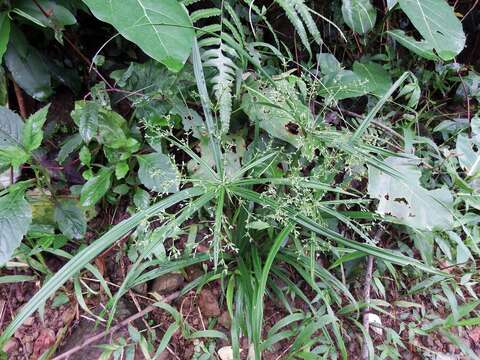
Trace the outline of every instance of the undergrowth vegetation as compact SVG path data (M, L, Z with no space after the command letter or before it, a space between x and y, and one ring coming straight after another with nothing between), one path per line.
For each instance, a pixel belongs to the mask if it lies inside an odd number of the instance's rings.
M480 77L471 60L480 54L478 40L480 12L475 1L417 0L340 0L321 2L301 0L252 1L146 0L9 0L0 7L0 50L3 60L0 83L0 266L2 287L35 281L34 295L7 318L1 310L0 351L32 315L42 318L52 304L74 303L108 330L115 324L121 299L139 294L146 314L155 310L168 314L168 323L147 325L143 330L128 321L129 336L102 346L102 359L160 358L167 350L176 359L185 358L168 345L180 336L196 345L192 358L251 359L374 359L479 357L473 334L480 326L477 259L480 253L480 112ZM231 322L220 328L214 315L194 327L181 308L150 288L153 281L171 273L185 275L186 280L175 297L179 298L217 287L218 302ZM40 354L42 359L53 358L65 335L61 334ZM106 261L122 265L121 277L106 271ZM447 352L433 344L432 337L453 346ZM93 298L102 305L101 312L92 310ZM192 268L201 270L195 278L186 275Z

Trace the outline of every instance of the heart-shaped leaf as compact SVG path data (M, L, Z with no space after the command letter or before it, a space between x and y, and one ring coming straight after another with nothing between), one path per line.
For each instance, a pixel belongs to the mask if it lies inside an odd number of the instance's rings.
M171 70L177 72L182 68L190 53L193 44L194 30L188 14L184 7L177 0L84 0L94 15L101 20L112 25L127 39L138 45L145 53L166 66Z

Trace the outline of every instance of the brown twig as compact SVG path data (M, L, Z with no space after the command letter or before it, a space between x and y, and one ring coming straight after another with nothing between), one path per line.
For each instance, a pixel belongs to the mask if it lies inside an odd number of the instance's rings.
M85 347L105 337L114 333L125 326L134 321L142 317L152 311L159 308L154 305L150 305L141 311L133 315L107 330L103 331L92 336L79 345L74 347L73 348L54 358L51 360L58 360L65 359L77 352L81 350ZM163 303L168 303L174 300L180 295L180 291L173 293L163 299Z
M20 114L23 119L25 119L29 116L26 110L25 101L24 99L22 90L16 82L12 80L14 88L14 90Z

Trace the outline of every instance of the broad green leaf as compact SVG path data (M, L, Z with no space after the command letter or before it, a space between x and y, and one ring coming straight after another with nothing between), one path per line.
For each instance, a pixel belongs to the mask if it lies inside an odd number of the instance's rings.
M22 137L22 144L26 151L29 152L38 148L41 144L43 137L43 133L42 129L47 117L48 112L50 105L47 105L30 116L27 120L23 128Z
M89 166L90 166L91 162L91 154L88 147L84 145L80 150L79 153L79 159L82 165Z
M30 206L24 197L24 189L20 190L15 190L1 197L0 198L0 266L10 259L14 251L20 244L23 237L27 232L32 219L32 211Z
M70 137L63 143L57 156L57 160L61 165L68 157L68 156L79 148L83 142L83 140L80 134L76 133Z
M405 224L419 230L448 229L452 227L453 223L453 217L451 211L453 200L452 195L448 189L444 188L433 190L427 190L420 185L421 170L417 167L421 162L417 159L409 159L397 157L389 157L383 162L388 166L397 170L404 177L400 179L391 175L381 171L369 165L369 176L368 193L374 198L379 200L376 212L383 215L390 215L395 217Z
M480 150L474 150L479 148L480 144L480 141L474 139L469 137L464 133L458 135L456 143L456 151L460 165L463 169L467 171L467 176L473 176L480 172Z
M444 0L398 0L400 7L404 11L423 38L425 42L421 47L424 49L429 48L434 49L440 58L447 61L451 60L463 50L466 39L461 22L456 16L452 7Z
M117 179L121 179L125 177L127 174L129 170L129 166L128 163L124 162L120 162L116 164L115 171L115 175Z
M192 48L194 35L193 27L187 12L183 6L175 0L84 0L94 15L101 20L114 26L122 36L138 45L145 53L166 66L172 71L177 72L181 69L189 56Z
M467 76L462 76L463 81L459 84L456 92L457 96L463 97L468 96L475 98L480 102L480 75L474 71L470 71Z
M40 26L47 27L54 29L63 29L64 26L76 24L76 20L73 14L69 10L53 1L49 0L36 0L43 10L49 14L47 18L36 3L30 0L19 0L14 3L15 7L13 11Z
M83 186L80 197L80 201L82 206L86 207L95 205L106 193L109 189L111 185L111 177L114 169L106 168L102 168L97 175L89 179Z
M150 205L150 202L151 198L149 193L143 189L139 188L137 188L133 197L133 200L136 207L140 210L142 210L146 208Z
M438 60L438 56L434 53L432 45L424 40L419 41L409 36L402 30L395 29L397 30L393 30L386 32L402 45L410 50L416 54L427 59L432 60Z
M377 13L370 0L342 0L342 13L345 23L354 31L361 34L364 34L371 30L375 25L376 21Z
M24 151L23 147L13 146L9 146L5 147L0 147L0 169L4 169L9 167L13 167L14 169L18 169L21 165L28 161L30 155Z
M180 181L176 166L175 165L168 156L160 153L154 153L146 155L138 156L139 166L138 176L142 184L150 190L161 193L174 193L178 191Z
M118 149L128 146L128 140L126 134L126 120L119 114L113 111L102 108L100 111L100 116L98 120L98 133L96 137L97 141L101 144L105 145L113 149Z
M66 236L70 238L77 239L82 239L85 235L87 224L84 210L80 208L79 204L73 200L61 200L56 204L54 212L54 217L57 224L61 232Z
M10 41L5 56L5 63L13 78L16 82L27 94L40 101L45 101L52 93L50 72L40 53L34 47L30 46L22 33L13 27L11 32Z
M353 71L365 81L367 82L366 86L367 92L377 96L381 97L387 93L392 85L392 81L390 76L386 70L380 65L374 62L369 62L365 63L359 62L355 62L353 65Z
M242 102L243 109L250 119L252 123L258 122L259 127L263 129L273 137L287 142L296 147L299 147L303 136L301 125L306 123L310 115L309 109L297 98L298 91L294 82L287 79L283 79L275 82L275 87L258 82L253 85L243 97Z
M85 142L88 143L92 140L97 133L99 120L99 107L96 103L92 102L82 101L77 101L75 104L75 108L72 112L71 115L76 124L79 128L79 132Z
M1 61L5 52L6 51L9 40L10 34L10 20L8 16L8 12L5 11L0 13L0 61Z
M16 146L20 145L21 141L24 124L22 120L19 115L5 107L0 107L0 148Z
M340 69L336 72L328 72L324 78L319 89L319 95L324 96L331 99L338 100L362 96L368 93L381 97L388 92L392 85L391 77L385 69L379 64L372 62L361 63L356 61L353 66L353 71L349 70Z
M341 64L336 58L333 54L327 53L320 53L318 54L317 55L317 59L321 72L325 75L327 75L333 73L338 73L341 69Z

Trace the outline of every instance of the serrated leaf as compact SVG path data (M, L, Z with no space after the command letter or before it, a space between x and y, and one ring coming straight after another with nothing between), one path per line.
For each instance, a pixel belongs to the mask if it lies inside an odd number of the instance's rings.
M156 192L163 193L174 193L178 191L180 181L176 167L168 156L160 153L153 153L146 155L138 156L139 166L140 164L138 175L141 183L149 189Z
M21 140L24 124L21 117L12 111L5 107L0 107L0 148L8 147L17 146L21 144Z
M70 238L77 239L82 239L85 235L87 224L84 210L80 208L78 203L73 200L61 200L56 204L54 212L54 218L61 232L66 236Z
M171 70L177 72L183 67L192 49L194 34L193 27L187 12L183 6L175 0L84 0L95 17L114 26L125 38L135 43L148 55L167 66Z
M66 140L61 147L59 152L57 156L57 161L61 164L66 160L68 156L79 148L83 142L81 135L77 133L73 135Z
M75 108L72 112L71 115L76 124L79 128L79 132L81 136L86 143L89 143L96 134L98 129L99 117L99 107L96 103L92 102L80 101L75 102Z
M444 0L399 0L399 5L409 18L424 40L421 46L422 50L429 48L434 49L440 58L447 61L452 59L462 51L465 46L466 39L461 22L456 16L452 7ZM417 47L420 44L416 42Z
M32 219L32 211L30 206L24 197L24 190L17 190L0 197L0 266L10 259L14 251L20 244L23 237L27 232Z
M342 0L342 13L345 23L354 31L360 34L364 34L371 30L375 26L377 14L376 10L372 5L370 0Z
M82 165L84 165L89 166L91 162L91 154L88 147L84 145L82 147L79 152L79 158Z
M38 148L41 144L43 137L43 133L42 129L45 122L47 118L48 111L51 104L49 104L30 116L27 120L23 128L22 135L22 144L26 151L29 152Z
M97 175L89 179L83 186L81 191L80 200L82 206L86 207L95 205L106 193L109 189L111 185L111 177L114 169L106 168L102 168Z
M405 224L419 230L448 229L452 227L453 223L453 217L451 212L451 208L453 201L452 195L448 189L444 188L432 190L427 190L420 185L420 181L421 172L418 166L421 162L417 159L394 157L390 157L384 160L385 165L398 171L403 177L402 180L379 170L373 166L369 166L369 175L368 192L370 196L379 200L376 212L383 215L390 215L395 217Z

